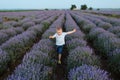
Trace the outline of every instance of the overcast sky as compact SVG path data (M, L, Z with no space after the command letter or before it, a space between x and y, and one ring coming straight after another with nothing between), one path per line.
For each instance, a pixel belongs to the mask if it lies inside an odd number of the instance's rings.
M0 9L41 9L50 8L54 9L54 8L58 9L65 8L70 8L71 4L76 4L79 9L80 7L80 5L83 4L87 4L89 8L91 5L91 7L96 8L120 8L120 0L1 0L0 3Z

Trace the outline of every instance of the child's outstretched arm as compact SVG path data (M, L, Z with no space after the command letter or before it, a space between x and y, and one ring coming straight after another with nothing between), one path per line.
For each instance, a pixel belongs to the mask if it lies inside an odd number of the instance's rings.
M77 31L75 30L77 29L73 29L72 31L67 32L67 34L71 34Z
M49 36L50 39L56 38L53 36Z
M54 36L49 36L50 39L52 39L56 37L56 34L52 35Z

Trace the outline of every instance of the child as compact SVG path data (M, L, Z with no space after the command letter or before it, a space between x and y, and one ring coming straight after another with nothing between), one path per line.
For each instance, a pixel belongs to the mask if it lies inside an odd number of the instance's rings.
M65 32L63 32L61 27L57 27L56 29L56 33L52 36L49 36L49 38L53 38L51 39L56 38L56 39L57 53L59 54L58 57L58 63L61 64L61 59L63 47L65 44L65 37L67 34L71 34L77 31L75 30L77 29L73 29L73 31Z

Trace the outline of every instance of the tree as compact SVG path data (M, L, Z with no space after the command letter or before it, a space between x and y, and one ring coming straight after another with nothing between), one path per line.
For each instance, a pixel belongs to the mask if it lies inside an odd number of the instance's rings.
M85 4L83 5L81 5L81 10L86 10L87 9L87 5Z
M98 8L97 10L99 11L101 9Z
M48 10L48 8L45 8L45 10Z
M89 10L93 10L92 6L91 8L90 6Z
M76 5L71 5L71 8L69 9L74 10L76 7Z

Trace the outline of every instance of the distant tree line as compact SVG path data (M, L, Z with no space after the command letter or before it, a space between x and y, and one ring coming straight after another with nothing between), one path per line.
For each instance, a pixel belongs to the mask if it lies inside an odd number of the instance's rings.
M91 7L88 8L86 4L83 5L82 4L80 10L93 10L93 8ZM77 7L75 4L72 4L70 10L75 10ZM101 10L99 8L96 10Z

